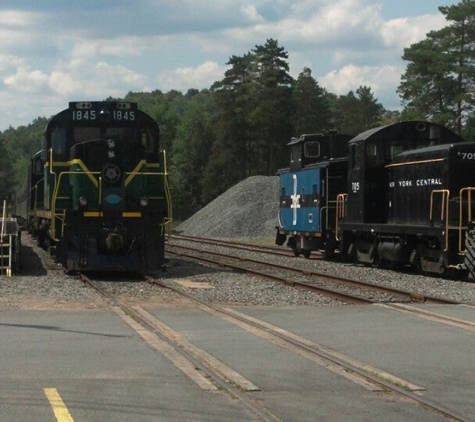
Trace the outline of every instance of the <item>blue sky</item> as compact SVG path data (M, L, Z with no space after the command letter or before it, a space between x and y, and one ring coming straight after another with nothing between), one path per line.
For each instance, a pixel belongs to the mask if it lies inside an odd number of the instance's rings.
M336 94L346 94L362 85L370 86L378 100L388 109L397 109L401 106L396 90L406 65L401 58L404 48L425 38L426 33L449 24L437 8L460 3L450 0L135 0L1 0L0 8L0 132L11 126L28 125L35 117L48 117L67 107L69 100L100 100L109 96L122 97L129 92L176 89L185 92L190 88L209 88L214 81L222 79L228 59L233 55L240 56L273 37L289 54L290 73L295 77L306 67L310 68L314 77L322 87Z

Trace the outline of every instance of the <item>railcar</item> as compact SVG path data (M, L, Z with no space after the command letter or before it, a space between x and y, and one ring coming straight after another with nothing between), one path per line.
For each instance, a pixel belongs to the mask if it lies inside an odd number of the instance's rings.
M433 274L456 274L460 278L474 269L473 229L475 198L475 143L463 141L461 137L444 127L433 123L416 121L398 123L364 132L349 142L349 166L347 192L340 196L339 224L338 231L341 255L345 259L354 259L365 264L380 264L413 265L423 272Z
M292 249L295 256L303 255L309 258L311 251L322 250L332 256L334 249L336 210L336 200L337 194L345 190L347 179L347 144L352 136L331 132L329 133L307 134L293 138L289 144L291 158L289 167L279 170L277 174L280 179L280 198L276 244L283 245L287 240L287 245Z
M68 108L55 115L46 125L41 150L32 159L25 182L14 198L14 213L26 219L29 229L37 238L40 245L50 250L67 271L121 271L142 272L156 270L163 264L165 231L172 218L170 193L168 183L165 152L159 149L159 127L155 121L132 102L105 101L101 102L70 102Z
M329 257L336 254L344 261L357 262L365 265L392 266L412 266L427 274L450 276L462 279L468 275L472 280L475 275L475 142L467 142L449 129L431 122L406 121L372 129L356 136L348 142L345 174L346 186L334 199L336 204L334 229L327 233L319 247ZM301 198L297 199L296 206L302 206ZM297 191L301 188L297 174ZM308 235L319 235L316 230Z

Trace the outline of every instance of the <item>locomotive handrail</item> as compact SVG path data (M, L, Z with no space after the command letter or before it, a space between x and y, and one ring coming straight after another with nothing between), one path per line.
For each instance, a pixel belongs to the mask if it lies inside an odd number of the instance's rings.
M163 160L164 178L163 176L165 193L167 208L167 217L164 222L162 227L165 226L169 228L168 235L171 235L172 228L171 224L173 220L171 195L170 186L168 180L167 164L166 155L166 150L163 150Z
M434 200L435 194L440 194L442 195L440 220L444 223L445 220L445 247L444 251L447 251L449 246L449 235L448 237L449 229L449 203L450 191L446 189L439 190L435 190L431 191L430 200L429 221L433 221L434 204Z
M33 226L36 230L37 225L37 221L38 217L37 218L37 213L38 207L37 209L38 201L38 184L39 183L35 184L31 190L34 190L34 194L35 198L34 197L33 212Z
M62 226L64 226L64 222L65 214L56 213L56 203L58 199L64 199L70 197L58 197L61 178L66 175L85 175L89 177L89 175L100 175L100 172L90 172L64 171L57 175L54 171L53 173L57 179L57 183L55 182L55 186L52 197L51 206L51 231L53 240L57 241L59 240L56 236L56 218L63 221ZM171 197L170 192L169 185L166 173L160 172L141 172L133 171L131 172L125 172L126 175L131 176L156 176L163 177L165 188L165 196L151 197L151 199L158 199L165 198L167 203L168 221L162 225L166 226L172 221ZM101 204L102 186L102 177L98 177L98 204ZM64 227L61 228L61 233L64 234Z
M329 211L327 211L331 208L327 206L322 206L320 209L320 215L319 219L320 223L320 233L322 230L322 223L324 220L324 214L325 216L325 229L328 229L329 224L328 223Z
M64 222L65 214L57 213L56 210L56 203L58 198L59 189L61 185L61 180L62 176L67 175L81 175L79 174L87 175L86 171L83 173L75 171L64 171L59 173L59 177L54 171L53 174L55 175L55 179L58 178L56 183L56 179L52 197L51 204L51 229L52 237L54 241L60 241L56 236L56 219L57 217L60 221L62 218L63 222L61 229L62 235L64 232ZM98 172L87 172L90 174L101 174ZM68 197L59 197L61 199L70 198Z
M340 240L338 235L339 231L339 221L340 219L345 217L345 205L348 194L344 193L342 194L338 194L336 200L336 212L335 233L335 238L336 240Z
M131 172L127 172L124 174L131 176L131 175L138 176L158 176L163 177L164 187L164 197L160 196L156 197L149 197L152 199L165 199L167 206L167 213L168 217L166 223L163 225L168 225L173 221L172 214L172 210L171 195L170 188L166 171L164 172L137 172L133 171Z
M448 208L449 203L450 191L445 189L441 189L443 190L435 190L431 191L430 201L429 218L431 222L433 218L434 198L435 194L442 194L441 214L440 219L442 222L444 219L444 210L447 219L447 223L448 225L449 207Z
M102 190L103 186L102 182L102 178L103 177L99 176L98 181L98 204L101 205L102 203L101 199L102 197Z
M475 187L467 187L461 189L459 193L459 251L460 253L464 253L465 251L462 244L462 235L464 227L462 226L463 222L463 203L464 193L467 193L467 222L473 222L472 215L472 194L475 190Z
M31 196L31 192L34 192L34 198L32 206L32 218L33 228L37 229L38 225L38 206L42 204L38 204L38 195L39 185L43 182L44 184L45 178L43 178L39 180L38 179L37 183L30 188L30 192L26 194L30 194ZM29 218L31 215L29 210L28 209L27 221L28 225L30 222ZM44 206L44 197L42 205Z
M337 201L335 200L336 201L328 200L326 206L321 207L320 214L320 220L322 223L323 219L324 211L325 213L325 229L328 229L330 226L330 221L329 223L330 215L330 210L336 210L337 208Z

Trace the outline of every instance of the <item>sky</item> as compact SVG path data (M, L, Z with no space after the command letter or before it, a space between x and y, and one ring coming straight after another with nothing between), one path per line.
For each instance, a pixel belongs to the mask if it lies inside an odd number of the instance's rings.
M306 66L322 88L339 96L364 86L370 86L376 98L387 110L399 110L401 106L396 90L407 65L402 59L404 48L425 38L429 31L439 29L450 24L437 8L461 3L450 0L98 0L0 0L0 130L30 124L36 117L49 117L68 107L69 101L85 101L102 100L108 97L123 97L129 92L141 92L178 90L185 93L190 89L206 89L223 77L230 57L243 55L272 37L287 51L290 74L296 79Z

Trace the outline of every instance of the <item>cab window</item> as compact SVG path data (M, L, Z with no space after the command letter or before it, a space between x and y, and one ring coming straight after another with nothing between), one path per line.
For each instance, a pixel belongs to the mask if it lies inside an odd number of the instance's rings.
M62 127L57 127L54 131L52 137L52 144L53 154L56 155L64 156L65 155L67 151L66 150L67 146L66 145L66 129Z
M318 158L320 155L320 143L318 142L306 142L304 145L304 156L310 158Z

